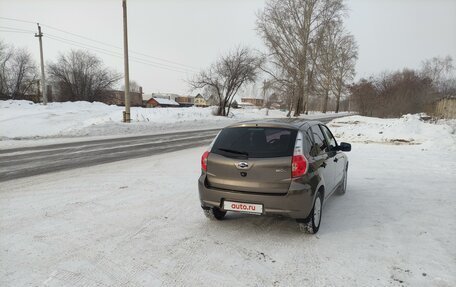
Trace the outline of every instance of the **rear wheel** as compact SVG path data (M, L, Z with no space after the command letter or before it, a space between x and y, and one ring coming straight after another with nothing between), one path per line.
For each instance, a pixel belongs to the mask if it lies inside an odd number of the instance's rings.
M203 210L206 217L212 220L222 220L226 214L227 212L214 207L215 208L205 209Z
M300 230L300 231L305 232L310 234L314 234L318 232L320 225L321 222L322 208L323 197L321 192L318 192L318 193L315 199L313 207L311 213L305 222L298 222L298 226Z

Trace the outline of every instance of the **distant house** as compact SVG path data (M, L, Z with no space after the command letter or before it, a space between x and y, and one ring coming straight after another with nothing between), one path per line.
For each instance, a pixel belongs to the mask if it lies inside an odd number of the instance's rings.
M179 96L175 98L175 101L182 107L189 107L194 105L194 98L189 96Z
M150 98L146 103L146 108L150 108L167 107L179 107L179 105L176 101L168 99L160 98Z
M253 98L241 98L241 103L238 105L241 105L243 103L250 103L254 105L254 106L261 107L264 105L264 101L263 99Z
M197 94L194 99L194 105L198 107L207 107L208 105L206 100L201 94Z
M113 105L124 106L125 104L125 91L117 90L107 90L102 93L97 100L98 101L102 102L109 105ZM142 92L142 87L140 87L138 92L131 92L129 93L130 97L130 105L133 106L141 106L143 105Z
M175 100L176 98L180 96L178 94L168 93L153 93L152 92L151 97L156 98L162 98L172 100L176 101Z
M247 109L252 109L257 107L253 104L249 102L240 102L242 103L238 103L238 107L240 108Z

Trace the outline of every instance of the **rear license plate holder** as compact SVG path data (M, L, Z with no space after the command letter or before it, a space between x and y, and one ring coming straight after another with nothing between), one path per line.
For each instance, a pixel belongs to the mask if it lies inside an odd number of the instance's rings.
M263 209L264 209L262 204L247 203L241 202L229 201L225 200L223 203L223 209L227 211L231 211L259 215L263 214Z

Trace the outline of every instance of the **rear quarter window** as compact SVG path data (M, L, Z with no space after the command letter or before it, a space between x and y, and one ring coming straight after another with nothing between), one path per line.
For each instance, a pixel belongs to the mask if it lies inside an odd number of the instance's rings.
M310 129L309 129L305 131L301 131L303 132L303 149L307 154L311 154L312 147L314 143L312 138Z
M324 136L318 125L315 125L310 128L313 138L313 145L311 151L311 156L315 156L325 151L327 147L326 145L326 141Z
M280 128L258 127L236 127L234 128L226 128L222 130L212 146L211 153L214 153L229 157L240 158L244 157L257 158L262 158L281 157L292 156L294 150L294 146L297 134L296 130Z

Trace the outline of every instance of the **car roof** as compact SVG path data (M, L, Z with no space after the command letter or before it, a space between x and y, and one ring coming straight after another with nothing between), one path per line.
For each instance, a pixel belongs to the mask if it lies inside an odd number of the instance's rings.
M300 118L273 118L269 119L254 120L239 122L228 126L225 128L244 127L275 127L293 129L300 129L306 126L312 126L316 124L322 124L321 122L313 120L308 120Z

